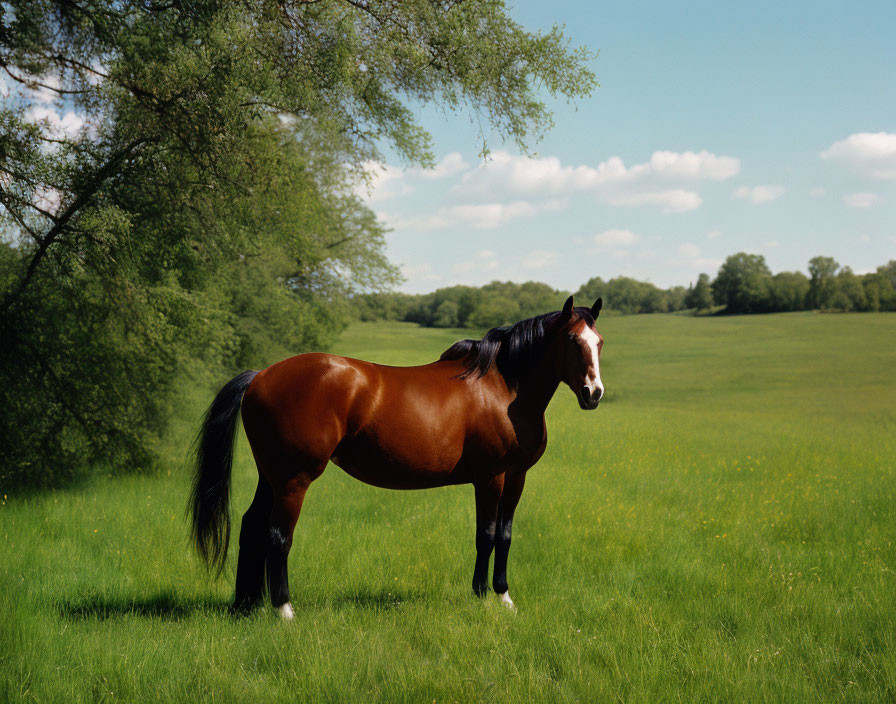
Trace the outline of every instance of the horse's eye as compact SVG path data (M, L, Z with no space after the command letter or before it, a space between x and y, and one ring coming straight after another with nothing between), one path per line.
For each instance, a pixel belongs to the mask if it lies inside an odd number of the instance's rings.
M573 342L576 342L577 340L577 335L571 333L569 334L568 335L568 339Z

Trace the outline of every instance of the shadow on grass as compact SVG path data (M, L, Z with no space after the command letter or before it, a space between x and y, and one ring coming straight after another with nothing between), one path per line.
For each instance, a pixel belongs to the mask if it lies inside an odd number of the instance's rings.
M62 616L74 620L104 620L129 616L175 620L198 613L217 613L226 614L230 613L230 602L211 598L186 598L170 592L161 592L157 594L139 598L111 597L99 594L89 595L78 599L60 602L59 609Z
M161 592L156 594L137 598L115 597L99 594L86 595L80 598L59 602L59 611L63 617L73 620L106 620L131 616L169 620L176 620L200 613L230 615L238 618L249 614L231 612L231 602L212 598L186 598L171 592ZM353 609L383 611L396 609L405 604L424 601L427 597L422 591L395 590L390 591L355 590L332 595L325 599L311 597L304 599L298 594L293 595L293 605L298 610L319 608L323 606L338 609ZM256 609L253 613L259 613L260 609Z

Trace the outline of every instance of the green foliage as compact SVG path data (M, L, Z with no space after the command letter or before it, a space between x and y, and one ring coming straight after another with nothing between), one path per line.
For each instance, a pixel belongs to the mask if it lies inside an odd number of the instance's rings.
M448 108L475 114L501 136L523 145L551 126L541 91L569 98L588 94L595 84L586 50L570 48L560 29L530 33L511 20L502 3L482 0L459 3L266 0L250 3L210 0L191 2L10 0L4 3L0 31L0 65L14 94L0 106L0 329L4 342L0 362L14 379L0 391L0 487L61 485L99 462L116 471L150 467L180 371L197 363L220 376L246 365L264 365L287 353L325 347L347 321L349 296L390 287L399 277L384 255L383 231L372 212L354 195L366 160L379 158L386 143L411 163L432 164L430 139L406 104L436 102ZM75 115L84 127L65 131L40 118L47 95L50 109Z
M684 302L684 308L691 308L697 311L709 310L714 304L709 275L702 273L698 276L696 284L688 289Z
M651 283L638 281L629 277L617 277L605 282L597 276L588 281L577 291L576 295L582 305L590 305L598 297L602 297L605 309L623 314L654 313L668 312L683 309L686 305L686 290L681 287L674 287L668 290L661 289Z
M810 280L800 272L779 272L772 277L768 287L769 300L764 308L772 312L799 311L805 308L810 288Z
M414 296L396 293L388 294L367 294L356 296L353 300L353 307L358 318L362 320L402 320L428 327L456 327L489 328L512 323L524 318L559 309L569 293L556 290L546 284L535 282L516 283L494 281L479 288L460 285L438 289L432 293Z
M831 303L836 293L836 282L835 275L840 265L831 257L818 256L811 259L808 267L810 275L810 286L806 305L811 309L817 308L823 310L831 307Z
M727 257L711 286L715 303L725 305L727 313L749 313L766 312L771 282L771 274L762 255L750 254L742 252Z
M494 598L474 599L469 584L475 555L473 490L468 486L402 493L366 486L330 465L309 491L295 535L288 572L297 619L281 624L270 608L237 620L226 612L233 592L233 572L213 582L188 550L182 511L190 480L179 464L198 417L212 396L202 384L184 383L179 392L186 405L161 447L165 471L29 498L10 494L0 510L0 691L8 702L481 702L840 702L888 702L896 692L896 553L896 435L895 316L881 314L828 316L797 313L757 317L611 316L600 318L605 399L598 411L582 412L568 388L560 387L547 412L547 453L529 474L516 517L509 564L510 592L519 610L510 614ZM457 332L394 323L353 325L334 346L336 352L389 364L422 364L432 361L459 336ZM237 522L255 490L256 473L247 442L239 439L234 473L234 509Z

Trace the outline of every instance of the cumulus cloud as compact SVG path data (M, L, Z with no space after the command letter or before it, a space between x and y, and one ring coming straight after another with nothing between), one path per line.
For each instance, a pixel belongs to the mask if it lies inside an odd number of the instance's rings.
M882 199L878 194L865 192L858 192L843 196L842 200L848 207L862 209L869 208L879 203Z
M591 236L590 240L594 245L587 253L594 254L620 259L635 255L639 256L652 254L651 250L646 250L641 247L643 238L639 234L627 229L612 228Z
M411 265L405 264L400 267L403 275L411 283L418 281L424 281L429 282L434 281L438 281L442 279L441 275L435 273L431 264L427 263L420 263Z
M746 200L754 204L764 204L775 200L779 198L787 191L785 187L778 185L759 185L754 187L741 186L734 191L734 197L739 199Z
M381 202L409 194L415 191L414 181L418 180L431 181L448 178L467 170L469 165L458 152L452 152L446 156L431 169L416 167L405 168L374 161L367 161L362 165L366 173L367 183L359 184L355 191L358 196L371 203Z
M500 263L497 258L497 253L492 250L478 250L471 259L459 262L452 267L453 272L459 274L464 274L476 271L482 272L493 271L500 268Z
M628 167L620 157L614 156L593 167L586 165L566 166L556 157L527 158L500 151L494 153L491 160L465 174L456 192L479 197L528 197L577 193L590 193L615 206L657 206L667 213L685 212L699 207L703 200L696 192L672 185L702 181L723 181L740 172L740 160L734 157L718 156L704 150L699 152L655 151L649 161Z
M638 243L641 239L640 235L626 229L609 229L593 236L593 240L597 245L608 247L632 246Z
M529 252L521 258L520 266L524 269L531 270L545 268L554 264L558 261L560 256L558 252L538 249Z
M815 187L809 190L809 195L814 198L823 198L826 194L826 190L822 187Z
M877 179L886 180L896 179L896 133L880 132L876 133L855 133L842 140L835 142L827 149L821 152L820 157L824 160L843 163L860 172Z
M717 239L722 236L722 232L721 231L716 229L717 230L712 230L708 232L706 236L708 240L709 239Z
M618 206L631 206L654 205L659 207L665 213L681 213L696 209L702 204L702 198L695 192L682 189L673 189L669 190L648 192L628 191L608 192L603 194L603 198L608 204Z
M470 166L463 158L459 152L452 152L447 155L431 169L426 169L414 167L407 171L426 180L437 180L453 176L468 170Z
M676 256L670 260L671 264L683 267L689 271L698 271L715 269L721 264L721 260L716 258L705 256L700 247L692 243L687 242L679 245L676 250Z
M411 229L421 232L425 232L453 227L467 227L475 229L492 229L500 227L512 220L532 216L540 212L555 210L565 207L565 201L559 200L532 202L520 200L508 203L463 204L439 207L432 215L417 217L405 217L398 215L383 213L377 214L393 229Z
M684 243L678 246L678 254L683 257L690 258L700 257L701 251L699 247L691 243Z
M25 119L30 122L43 125L46 136L55 139L72 139L77 138L85 124L85 120L79 115L73 111L67 111L63 117L54 109L40 106L36 106L26 110Z
M31 199L33 204L46 213L53 215L57 213L61 205L62 197L62 193L56 189L51 187L39 186L34 191Z

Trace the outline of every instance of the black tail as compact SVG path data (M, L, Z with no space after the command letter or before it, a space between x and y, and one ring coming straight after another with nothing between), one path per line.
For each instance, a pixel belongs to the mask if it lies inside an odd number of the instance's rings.
M245 371L234 378L222 388L206 412L199 432L194 442L196 457L196 466L190 502L192 518L192 538L199 553L210 568L216 568L219 574L226 561L231 525L229 511L229 499L234 440L239 417L242 398L258 371Z

